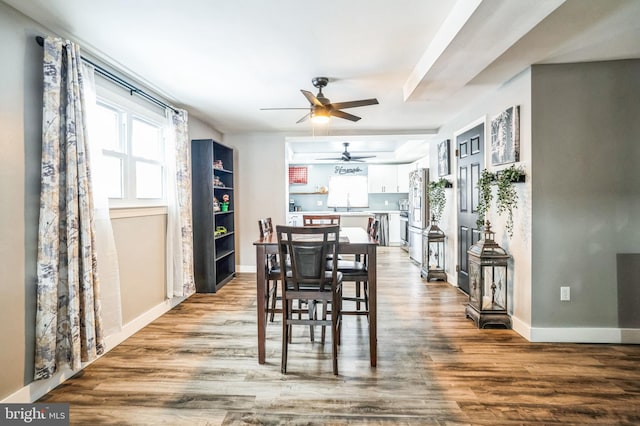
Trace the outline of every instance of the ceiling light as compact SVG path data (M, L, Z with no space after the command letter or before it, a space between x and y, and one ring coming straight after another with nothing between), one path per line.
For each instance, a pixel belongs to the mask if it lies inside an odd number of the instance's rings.
M325 124L329 122L330 116L329 112L326 108L320 107L315 107L311 112L311 121L315 124Z

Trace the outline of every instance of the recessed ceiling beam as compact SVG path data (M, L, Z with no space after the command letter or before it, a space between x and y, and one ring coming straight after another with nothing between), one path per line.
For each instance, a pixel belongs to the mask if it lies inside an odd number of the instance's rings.
M459 0L410 75L403 87L404 101L441 100L456 93L561 5L566 0L541 0L526 2L507 0Z

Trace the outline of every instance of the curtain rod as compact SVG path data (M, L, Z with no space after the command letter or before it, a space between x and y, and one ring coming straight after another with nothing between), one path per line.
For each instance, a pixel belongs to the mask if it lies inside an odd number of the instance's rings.
M179 111L174 107L152 96L123 79L119 77L92 61L82 56L81 59L94 67L96 72L107 79L126 89L130 92L130 96L136 94L149 101L161 107L171 109L175 114L179 114ZM36 36L36 41L40 46L44 46L44 38L41 36Z

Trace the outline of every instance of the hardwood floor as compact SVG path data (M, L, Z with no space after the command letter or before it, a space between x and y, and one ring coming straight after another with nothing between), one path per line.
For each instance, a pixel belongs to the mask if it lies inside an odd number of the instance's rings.
M511 330L478 330L464 315L466 296L447 283L421 281L419 271L399 248L381 247L378 256L378 367L369 367L367 322L363 317L345 316L339 359L340 376L334 377L331 366L331 343L309 342L308 327L294 327L294 339L289 350L288 375L280 374L281 322L269 323L267 330L267 364L258 365L256 343L255 274L242 274L215 295L196 294L118 346L77 375L42 398L41 402L70 402L72 424L208 424L217 425L256 424L329 425L352 424L391 425L439 425L592 424L605 425L640 424L640 345L564 344L531 344Z

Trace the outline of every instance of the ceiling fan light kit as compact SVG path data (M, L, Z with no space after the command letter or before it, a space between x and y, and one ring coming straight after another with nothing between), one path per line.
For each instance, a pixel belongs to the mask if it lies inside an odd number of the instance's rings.
M378 100L374 98L352 101L335 103L331 103L329 99L323 94L322 89L327 86L329 79L326 77L316 77L312 79L312 83L318 90L317 95L305 90L301 89L301 92L310 103L309 109L309 113L298 120L297 123L305 122L308 117L315 124L326 124L332 116L356 122L362 118L341 110L344 109L379 104ZM262 110L273 110L296 109L302 108L262 108Z
M310 114L310 120L315 124L325 124L329 122L330 120L330 115L328 111L324 108L319 107L312 110Z

